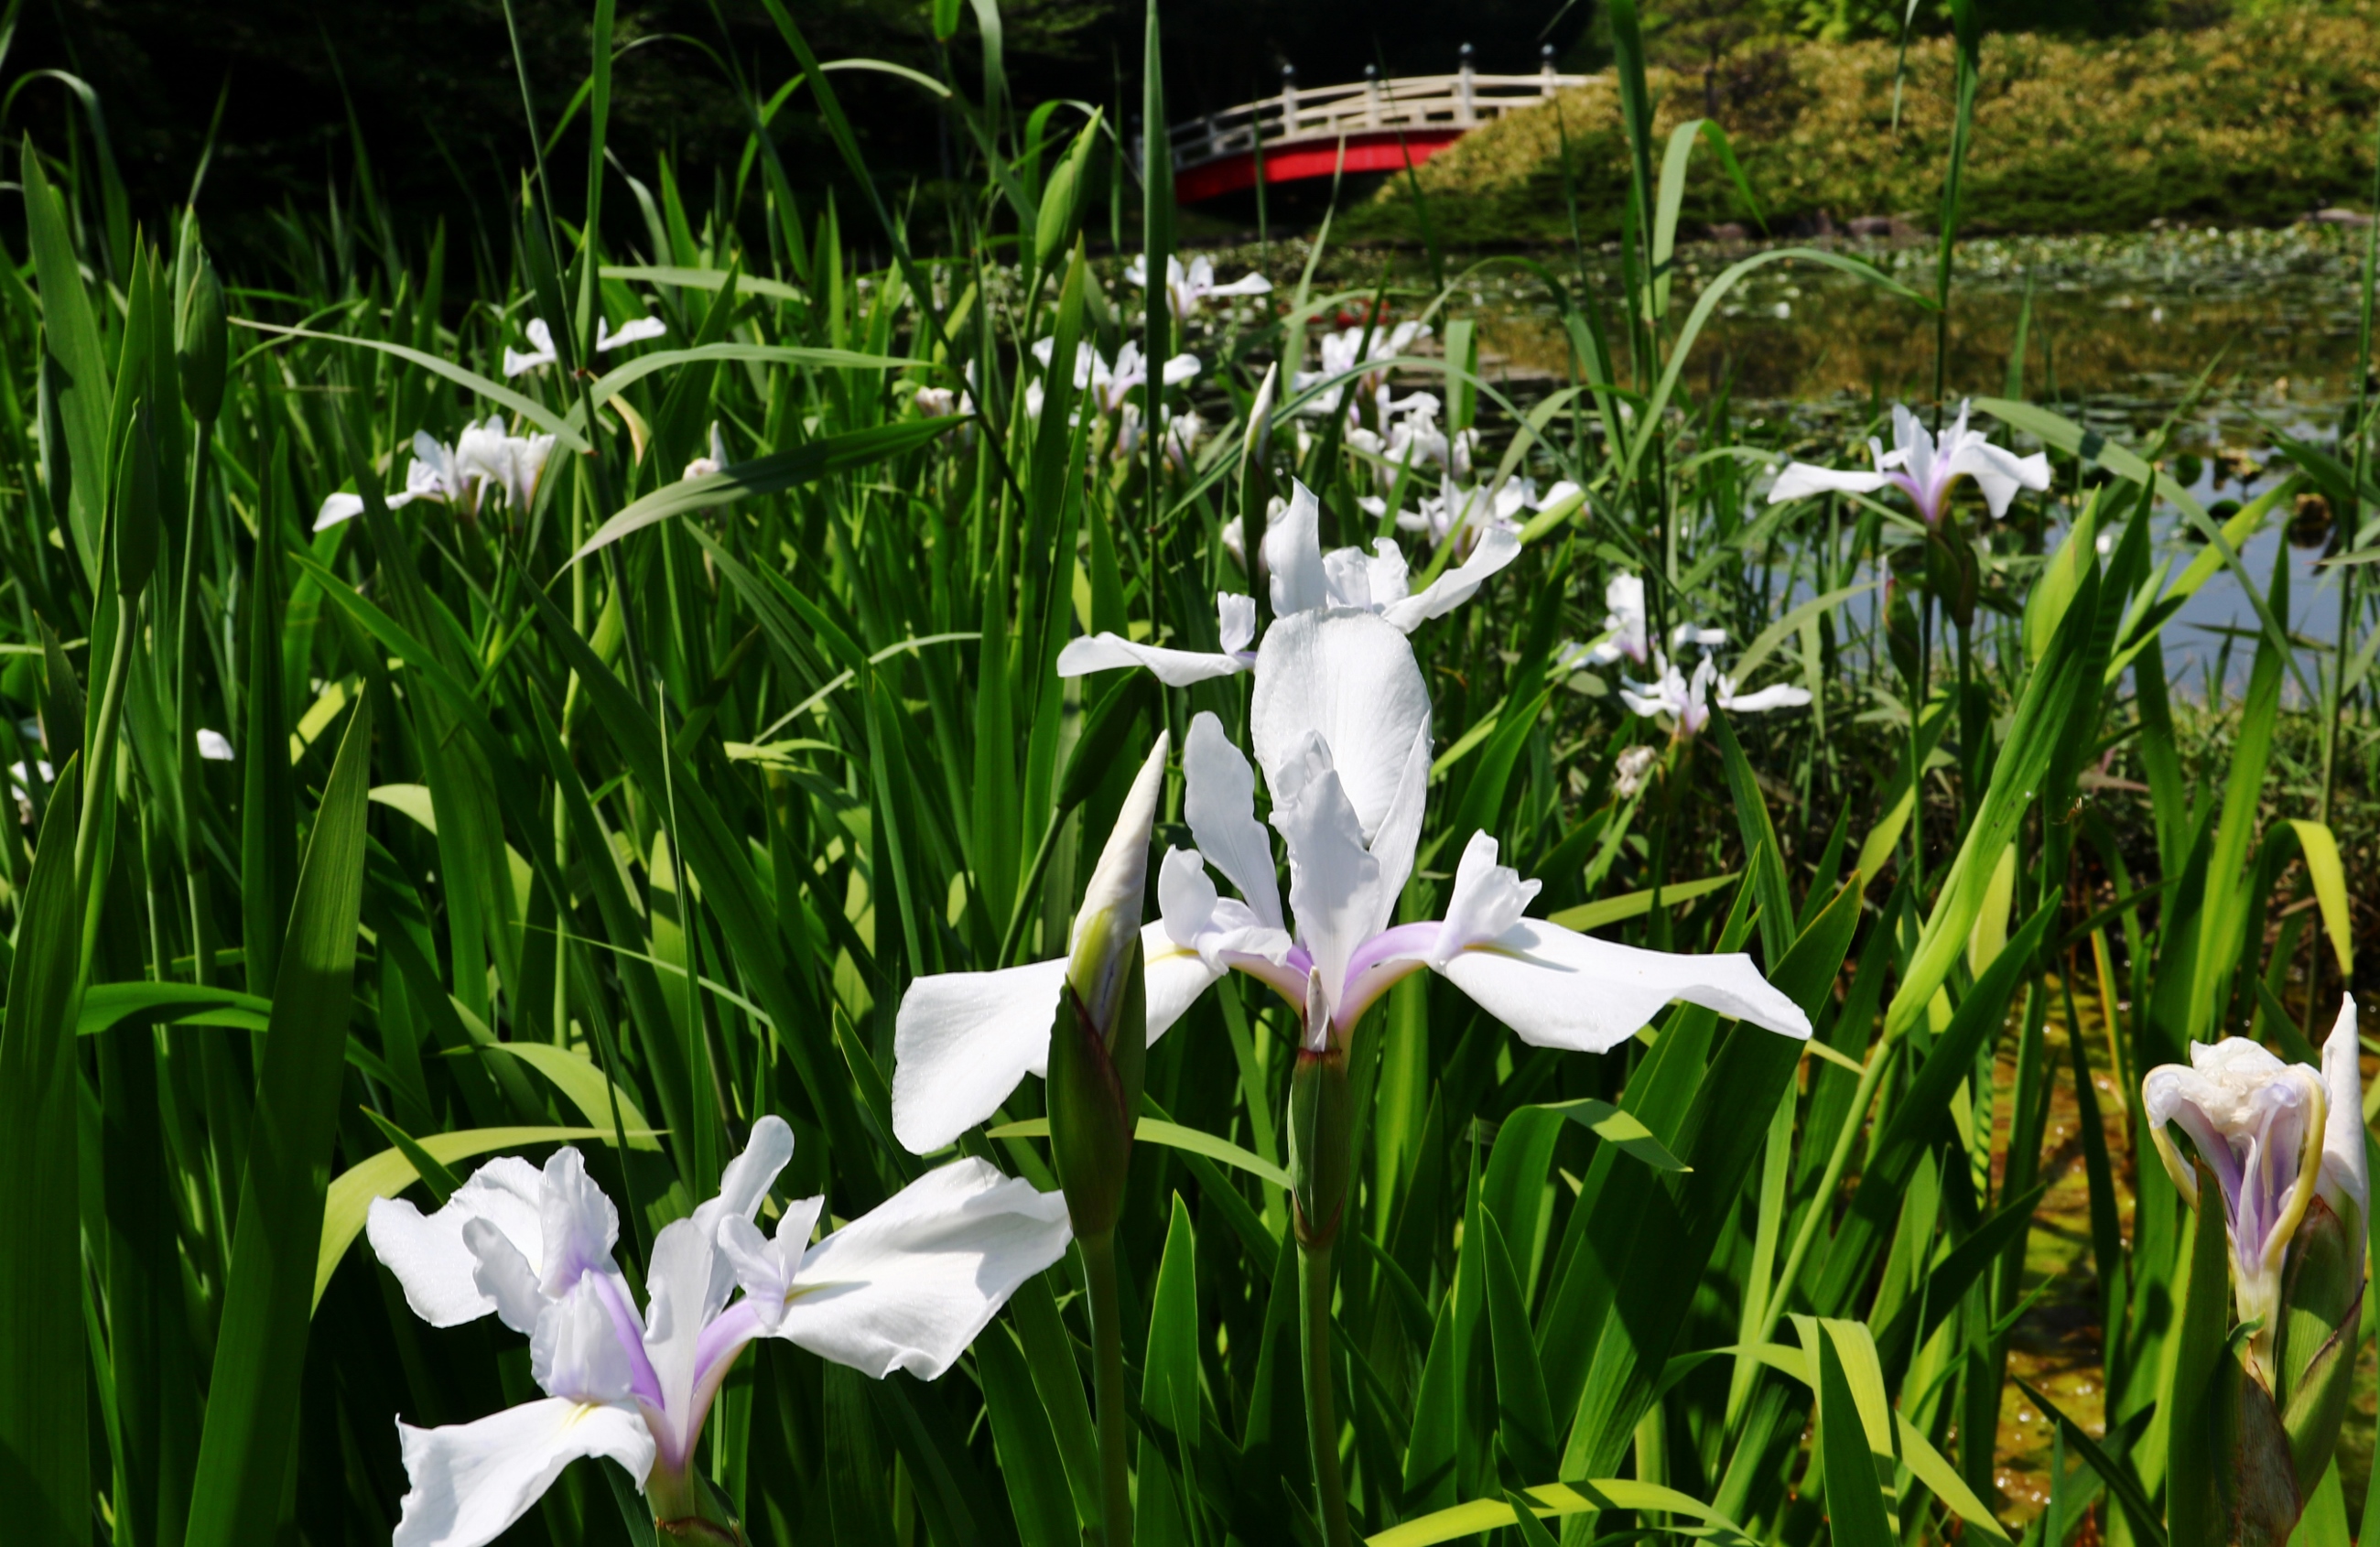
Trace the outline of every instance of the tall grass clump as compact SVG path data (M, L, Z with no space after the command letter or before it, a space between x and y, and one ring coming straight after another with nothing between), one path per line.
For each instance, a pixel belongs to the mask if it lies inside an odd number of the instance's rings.
M981 79L904 77L972 159L940 245L865 162L829 67L783 6L736 177L607 159L613 8L598 0L586 107L524 171L512 225L474 265L349 203L288 215L279 272L217 273L197 210L136 222L88 115L28 139L0 311L6 587L0 737L20 823L0 866L0 1486L15 1542L440 1542L1588 1543L1664 1533L1737 1542L2349 1541L2341 1425L2359 1402L2368 1188L2354 999L2359 914L2338 827L2368 807L2370 606L2349 589L2330 648L2290 640L2287 566L2256 599L2246 691L2197 703L2168 685L2161 630L2302 492L2329 502L2341 574L2364 561L2370 403L2320 441L2279 439L2290 475L2240 509L2204 510L2159 461L2010 394L1878 415L1894 452L1784 465L1685 374L1710 317L1762 267L1828 265L1910 316L1957 306L1951 243L1999 151L1973 89L1957 91L1937 271L1916 287L1835 251L1771 248L1685 293L1674 252L1694 155L1735 156L1716 127L1657 119L1630 0L1614 4L1630 179L1579 208L1621 221L1627 283L1610 304L1528 257L1491 260L1545 289L1572 348L1566 381L1521 401L1479 376L1477 335L1440 291L1275 289L1172 253L1168 173L1099 111L1004 101L996 6L934 7L940 35L979 29ZM2100 1360L2088 1408L2027 1380L2017 1334L2045 1293L2086 1302ZM2076 1131L2089 1196L2078 1272L2038 1271L2052 1114ZM797 194L767 123L814 113L845 175L834 198ZM2046 1510L2000 1492L2008 1410L2054 1433ZM1086 240L1141 189L1136 283ZM585 152L585 205L553 205L549 164ZM1162 35L1150 7L1144 114L1162 120ZM1964 81L1992 59L1961 0Z

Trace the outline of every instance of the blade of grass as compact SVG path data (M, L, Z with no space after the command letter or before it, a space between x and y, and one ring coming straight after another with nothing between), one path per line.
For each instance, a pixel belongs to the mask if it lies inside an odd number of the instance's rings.
M237 1547L272 1535L283 1495L298 1415L298 1377L305 1358L313 1265L304 1249L321 1235L353 982L362 889L372 725L369 700L362 702L344 736L300 871L261 1064L261 1076L200 1454L188 1541L194 1547Z

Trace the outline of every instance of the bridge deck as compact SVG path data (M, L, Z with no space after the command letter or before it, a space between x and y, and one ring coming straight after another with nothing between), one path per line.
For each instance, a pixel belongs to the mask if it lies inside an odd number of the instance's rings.
M1189 203L1255 185L1259 160L1268 183L1351 172L1385 171L1419 164L1483 123L1542 102L1562 89L1585 83L1586 77L1557 74L1549 67L1532 75L1483 75L1466 67L1452 74L1364 80L1318 88L1301 88L1288 76L1281 93L1168 127L1168 140L1176 174L1176 197Z

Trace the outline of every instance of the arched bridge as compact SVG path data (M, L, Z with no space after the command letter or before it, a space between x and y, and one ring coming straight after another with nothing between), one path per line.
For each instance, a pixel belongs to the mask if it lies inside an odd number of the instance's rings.
M1178 201L1191 203L1253 187L1258 182L1276 183L1349 173L1391 171L1420 164L1480 125L1545 100L1561 89L1585 83L1585 77L1555 73L1549 53L1534 75L1488 75L1475 71L1468 44L1453 74L1381 79L1368 67L1364 80L1318 88L1299 86L1292 67L1283 67L1281 94L1168 126Z

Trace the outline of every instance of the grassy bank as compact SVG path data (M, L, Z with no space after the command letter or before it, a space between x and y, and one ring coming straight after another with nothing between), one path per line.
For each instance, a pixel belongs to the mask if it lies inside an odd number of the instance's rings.
M2241 18L2220 27L2096 43L1995 35L1985 46L1962 221L1967 231L2122 230L2160 219L2274 225L2327 204L2365 201L2372 175L2373 114L2380 100L2380 6L2361 4ZM1951 133L1952 44L1943 37L1910 45L1894 123L1896 46L1888 41L1802 44L1743 56L1719 73L1717 108L1772 230L1809 229L1865 215L1893 215L1930 227ZM1459 245L1569 240L1572 195L1580 230L1590 242L1616 238L1627 185L1626 145L1613 79L1608 74L1541 108L1482 128L1422 168L1417 180L1437 238ZM1421 233L1411 192L1400 178L1341 218L1344 234L1370 239L1417 239ZM1752 220L1724 173L1706 152L1696 156L1681 229ZM1705 113L1711 100L1701 76L1652 71L1659 134Z

